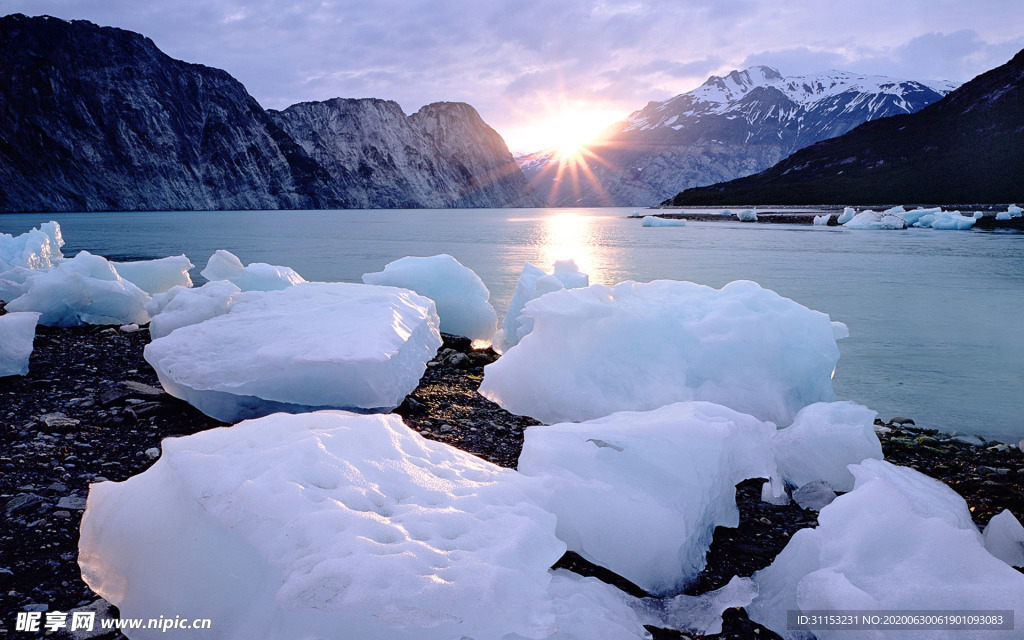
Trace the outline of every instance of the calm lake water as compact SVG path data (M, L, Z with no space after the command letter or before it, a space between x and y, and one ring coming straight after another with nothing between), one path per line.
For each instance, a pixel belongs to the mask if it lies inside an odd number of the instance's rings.
M117 260L154 258L185 253L195 265L194 279L215 249L228 249L243 260L291 266L308 280L360 282L362 273L380 270L388 262L407 255L451 254L483 278L500 318L504 314L524 261L549 269L555 259L574 258L593 283L613 284L626 280L679 279L719 287L736 279L749 279L848 325L852 336L839 342L841 357L834 382L837 397L866 404L886 419L898 414L913 418L918 424L1015 443L1024 437L1024 415L1019 408L1024 389L1024 233L911 229L903 231L853 231L840 228L728 222L691 222L685 227L644 228L628 216L634 209L494 209L472 210L0 214L0 232L18 234L52 218L62 224L68 257L83 249Z

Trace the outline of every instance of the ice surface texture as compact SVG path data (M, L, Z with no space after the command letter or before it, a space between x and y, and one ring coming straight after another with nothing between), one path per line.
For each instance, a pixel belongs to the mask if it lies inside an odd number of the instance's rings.
M303 283L281 290L231 293L226 287L212 290L212 295L182 291L164 307L172 311L173 303L185 299L199 305L195 310L184 304L173 324L195 320L203 321L178 327L147 345L144 354L168 393L189 402L211 417L227 422L264 415L276 411L299 411L314 408L355 408L367 410L391 410L416 387L428 361L442 343L433 301L406 290L348 283Z
M585 287L589 285L589 276L579 271L574 260L555 261L552 274L548 274L540 268L529 263L525 264L510 302L509 308L503 320L501 333L495 341L499 349L506 350L515 345L533 329L533 319L528 315L523 315L525 305L530 301L548 293L561 290Z
M480 392L514 414L528 415L546 423L587 420L624 410L645 410L684 400L709 400L781 425L790 424L798 411L810 403L835 400L830 377L839 358L834 327L826 314L810 310L750 281L735 281L718 290L688 282L658 281L647 283L626 282L613 287L599 285L550 293L526 304L525 314L533 320L533 332L486 369Z
M1024 576L986 551L964 500L947 486L916 471L873 459L849 467L856 479L855 488L820 511L817 528L799 530L771 566L753 575L760 593L747 610L751 618L789 639L809 637L805 632L787 630L786 610L933 611L1014 610L1017 621L1024 615ZM875 631L871 638L929 640L973 637L999 639L1019 638L1019 628L1014 631L983 631L974 636L964 631ZM816 631L818 640L849 638L851 631Z
M527 428L518 467L521 473L540 479L547 507L558 516L558 535L572 550L655 594L676 594L695 577L705 565L705 555L716 526L736 527L740 518L735 502L735 485L743 479L776 475L769 442L776 426L707 401L673 404L648 412L624 412L582 423Z
M209 259L206 267L201 271L201 275L210 281L225 280L230 281L244 291L267 291L283 289L306 281L290 267L270 265L265 263L254 263L244 266L238 257L225 250L217 250Z
M444 639L548 638L558 630L560 616L615 616L626 625L615 638L644 637L640 624L626 634L631 613L623 602L606 611L602 603L615 603L608 589L562 575L556 583L548 569L566 549L554 534L554 517L538 507L529 495L527 479L447 445L425 440L393 415L365 416L333 411L296 415L279 414L164 442L162 456L147 472L120 483L108 482L92 485L82 525L79 560L86 583L128 617L150 618L176 611L215 621L209 637L240 639L349 638ZM133 634L133 638L163 638L157 630ZM584 639L569 633L554 637Z
M39 323L50 326L74 326L82 324L145 324L150 320L145 308L150 298L147 293L119 275L111 263L102 257L82 251L73 258L61 261L46 270L32 271L26 274L23 287L24 293L7 304L8 311L34 311L40 313Z
M33 350L34 336L39 314L31 312L10 313L0 316L0 376L23 375L28 374L30 357Z
M488 301L490 295L488 289L477 275L450 255L442 254L428 257L405 257L387 264L383 271L363 274L362 281L368 284L400 287L408 289L434 300L441 325L441 332L467 337L474 340L491 341L497 328L497 317L495 311Z

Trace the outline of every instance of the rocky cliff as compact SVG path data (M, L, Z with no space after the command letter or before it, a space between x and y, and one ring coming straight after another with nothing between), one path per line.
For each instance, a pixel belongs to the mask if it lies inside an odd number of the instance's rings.
M800 151L762 173L721 184L687 190L674 197L671 204L686 205L758 203L787 204L852 204L907 203L956 204L1024 202L1024 50L1006 64L975 78L932 105L916 113L869 122L840 137L821 142Z
M242 209L472 206L488 207L539 205L500 138L466 105L430 105L423 111L440 115L407 118L395 104L376 101L332 101L318 105L348 105L335 116L309 117L299 143L282 127L303 120L265 111L227 72L169 58L146 37L124 30L99 27L88 22L12 15L0 19L0 175L0 211L191 210ZM299 104L284 114L317 111Z
M774 68L759 66L720 77L712 76L702 86L663 102L653 102L607 130L583 151L583 164L551 155L521 159L519 163L539 194L554 206L606 205L633 206L656 204L685 187L715 183L764 170L797 150L818 141L844 133L869 120L914 112L941 98L956 85L938 82L930 86L917 82L836 71L810 76L784 77Z

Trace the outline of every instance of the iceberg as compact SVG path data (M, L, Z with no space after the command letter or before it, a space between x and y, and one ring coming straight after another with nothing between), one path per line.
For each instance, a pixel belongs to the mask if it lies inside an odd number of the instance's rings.
M497 328L497 317L495 311L488 301L490 294L487 288L477 275L450 255L442 254L428 257L405 257L387 264L383 271L363 274L362 281L367 284L398 287L408 289L434 300L441 325L441 332L467 337L473 340L491 341Z
M1008 509L992 517L983 532L983 539L985 547L991 554L1012 566L1024 568L1024 528Z
M535 505L527 479L442 443L426 440L392 415L362 415L333 411L294 415L280 414L162 442L162 456L149 470L124 481L92 484L81 526L79 561L86 584L130 618L154 618L176 612L213 620L216 628L195 636L230 640L316 638L379 638L417 640L539 638L645 637L639 623L631 634L555 635L559 628L582 615L597 629L603 603L614 604L614 594L592 582L549 572L566 548L554 535L554 517ZM623 603L605 613L627 624L632 614ZM166 638L159 629L132 632L135 639Z
M905 229L907 226L907 222L902 216L906 211L901 207L897 207L883 212L879 212L868 210L860 212L843 224L847 228L851 229L874 230L882 230Z
M851 220L856 216L856 212L853 208L845 207L843 213L837 217L837 223L840 225L844 225Z
M741 221L746 222L756 222L758 219L757 214L752 210L743 210L736 213L737 218Z
M832 216L831 214L822 214L824 215L815 216L813 220L813 224L821 226L827 226Z
M300 283L283 290L230 292L226 287L186 296L174 323L219 313L200 322L179 326L145 346L144 356L156 372L167 393L185 400L215 419L231 422L279 411L297 412L318 408L391 410L415 389L428 361L442 343L433 301L404 289L345 283ZM186 294L181 292L166 305L169 309Z
M807 631L787 629L787 611L923 611L1013 610L1017 619L1024 614L1024 576L986 551L964 500L947 486L912 469L870 459L849 467L856 480L854 489L820 510L817 528L799 530L771 565L753 576L760 593L746 609L751 619L768 627L789 640L811 637ZM873 630L871 638L914 639L952 639L965 637L963 631L936 630L916 631L901 628L893 631ZM848 639L849 630L814 630L818 640ZM984 638L1016 638L1020 632L985 630Z
M226 250L218 250L209 258L207 266L199 273L209 281L225 280L230 281L244 291L265 291L280 290L306 281L290 267L270 265L265 263L253 263L244 266L239 258Z
M785 481L797 487L819 480L826 481L834 490L845 492L853 490L854 478L847 466L862 462L865 458L883 459L882 447L874 430L874 419L878 413L853 402L846 401L830 403L815 403L800 410L792 424L773 435L771 444L780 472Z
M0 315L0 376L24 375L28 373L36 326L40 314L31 312L17 312Z
M64 244L59 223L51 221L18 236L0 233L0 274L16 267L37 270L49 268L62 259L61 248Z
M557 536L583 557L622 576L653 594L677 594L700 573L716 526L736 527L740 517L735 501L735 485L744 479L777 475L769 443L776 426L725 407L706 402L676 403L646 412L621 412L596 420L527 428L518 467L521 474L539 479L545 507L557 516Z
M642 227L675 227L686 226L686 219L672 219L655 216L644 216L642 219Z
M526 303L524 314L533 320L533 331L486 369L479 393L510 411L550 423L590 420L619 411L651 409L679 401L706 400L780 424L790 424L800 409L812 403L834 401L831 377L839 357L834 328L827 315L812 310L749 281L735 281L718 290L689 282L663 280L646 283L627 282L611 287L600 285L553 292Z
M131 282L150 295L166 292L173 287L178 286L191 287L193 283L189 275L189 270L194 266L184 254L160 259L126 262L110 262L120 277Z
M978 219L972 217L964 216L958 211L954 211L948 212L939 210L922 216L915 221L914 226L921 227L928 227L938 230L966 230L971 229Z
M533 329L533 319L522 315L525 306L529 301L551 292L566 289L581 288L589 285L589 275L580 272L574 260L555 261L552 274L548 274L541 269L529 263L525 264L512 297L508 311L503 320L501 333L496 337L496 345L503 351L515 345Z
M151 297L135 285L119 276L112 264L102 257L81 250L74 258L62 260L46 270L34 271L26 274L22 294L8 303L6 307L8 311L32 311L40 313L39 323L48 326L74 326L82 324L146 324L150 319L145 308Z

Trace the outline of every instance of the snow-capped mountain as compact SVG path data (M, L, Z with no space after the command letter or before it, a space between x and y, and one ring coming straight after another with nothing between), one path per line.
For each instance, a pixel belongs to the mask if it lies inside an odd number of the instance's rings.
M845 133L867 121L898 114L916 112L953 90L957 84L948 82L927 83L836 71L816 75L785 77L771 67L757 66L723 76L712 76L700 87L662 102L653 102L605 131L583 151L587 167L573 172L558 155L542 152L520 159L520 166L540 196L553 206L637 206L657 203L685 188L724 181L761 171L803 147Z

